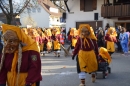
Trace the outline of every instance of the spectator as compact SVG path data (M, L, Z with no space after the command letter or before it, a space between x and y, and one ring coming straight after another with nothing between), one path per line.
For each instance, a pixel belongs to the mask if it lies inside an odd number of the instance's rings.
M105 36L107 33L108 28L110 28L110 26L108 22L105 28Z
M126 33L126 28L122 27L122 32L124 33L120 34L120 35L119 39L122 47L123 53L126 55L128 53L129 47L128 48L129 40L129 36L127 32Z
M98 47L104 47L104 32L102 28L100 28L98 32L97 37L98 40L97 41Z
M115 30L117 31L117 38L116 36L117 40L117 44L116 42L118 48L117 49L118 52L122 52L122 48L120 42L119 37L122 32L122 29L120 25L119 27L117 27L119 31Z

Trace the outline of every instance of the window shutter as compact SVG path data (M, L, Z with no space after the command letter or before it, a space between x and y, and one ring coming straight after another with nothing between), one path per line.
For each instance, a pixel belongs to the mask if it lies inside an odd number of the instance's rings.
M93 11L93 0L85 0L85 12L89 11Z
M84 11L85 7L85 0L80 0L80 11Z
M97 8L97 0L80 0L80 11L84 11L84 12L96 10Z
M93 10L97 10L97 0L93 0Z

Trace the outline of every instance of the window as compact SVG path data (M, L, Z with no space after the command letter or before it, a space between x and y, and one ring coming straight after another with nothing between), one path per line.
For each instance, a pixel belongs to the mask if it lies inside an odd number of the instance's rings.
M41 8L37 8L37 12L40 13L41 12Z
M27 8L27 12L30 13L31 13L31 9L29 8Z
M32 8L32 12L35 13L36 12L36 8Z
M80 11L84 11L84 12L96 10L97 8L97 0L80 0Z

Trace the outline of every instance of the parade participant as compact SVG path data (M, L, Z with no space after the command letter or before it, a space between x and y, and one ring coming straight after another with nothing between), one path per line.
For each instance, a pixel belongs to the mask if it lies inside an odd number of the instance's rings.
M78 35L78 30L75 29L77 28L71 28L70 33L71 46L72 52L73 53L75 45L76 45L77 41L79 36L78 37L79 33Z
M28 35L31 36L32 40L33 38L37 44L37 45L40 53L40 48L39 44L40 40L40 35L38 34L36 29L34 28L29 28L28 31Z
M51 40L52 33L50 28L48 28L47 31L47 36L46 36L48 41L47 44L47 49L48 53L50 53L52 49L52 38Z
M69 30L67 34L67 39L69 44L71 42L71 38L70 34L71 28L69 28Z
M44 33L42 32L41 28L38 28L37 31L40 37L39 38L39 42L40 52L44 51L43 50L43 46L44 46L43 40L45 37Z
M39 51L36 42L27 35L18 27L10 25L3 24L2 26L3 34L4 46L2 54L0 57L0 86L40 86L40 81L42 80L41 73L41 63Z
M102 71L103 73L103 78L106 78L104 77L108 75L108 73L111 73L111 68L109 66L112 60L111 61L111 57L110 54L109 54L107 49L103 47L100 47L99 50L99 55L97 59L98 59L98 71ZM105 63L105 64L104 65L104 63Z
M23 32L28 35L28 33L27 28L22 28Z
M107 23L105 29L105 37L107 33L107 32L110 27L109 23ZM105 45L105 48L107 48L107 44L106 39L104 45L105 43L104 47ZM104 39L105 39L105 38L104 37Z
M119 37L119 38L122 48L124 54L127 54L129 50L129 45L128 47L129 41L129 36L127 32L126 33L126 28L122 27L122 32Z
M105 37L106 42L107 46L107 49L110 55L111 56L115 51L115 42L117 42L116 38L117 34L115 28L114 27L110 27L110 29L109 27Z
M60 57L60 48L61 50L60 45L60 29L58 28L54 28L53 30L53 34L51 38L52 38L53 42L54 49L55 57L57 56Z
M43 37L43 45L44 43L43 48L43 56L45 56L45 53L49 50L47 49L51 48L51 44L50 39L48 35L48 30L46 29L44 29L44 33L43 31L45 37Z
M97 42L96 44L97 39L94 34L93 29L90 28L90 25L86 24L81 24L79 28L79 31L80 37L79 37L75 47L74 52L72 58L74 61L74 57L77 55L78 55L77 58L77 71L79 75L79 79L81 80L81 84L78 86L85 86L85 80L86 76L85 73L90 73L92 78L92 82L95 82L96 78L95 72L98 70L96 69L98 69L96 56L98 55L98 49Z
M100 56L107 62L108 62L109 65L111 62L111 57L106 48L102 47L100 47L99 52L99 56Z
M65 30L61 29L60 32L60 42L63 46L65 43L65 39L66 37Z

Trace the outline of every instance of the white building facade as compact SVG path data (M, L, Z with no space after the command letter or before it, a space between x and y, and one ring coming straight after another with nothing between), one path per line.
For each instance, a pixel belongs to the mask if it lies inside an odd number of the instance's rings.
M41 28L45 27L49 27L49 18L50 14L47 12L45 10L41 5L37 5L39 6L35 8L31 8L25 9L25 11L20 15L20 19L22 26L23 27L27 27L27 25L32 25L34 27L43 27Z
M98 13L98 21L102 21L102 28L105 28L106 24L109 23L111 27L112 26L115 26L115 22L125 22L123 21L128 22L130 22L130 20L127 20L119 21L117 18L109 19L101 17L101 7L104 3L104 0L97 0L97 9L89 12L86 12L80 11L80 0L68 0L68 2L67 3L70 10L70 13L67 12L66 25L67 30L66 28L67 32L70 27L73 27L71 28L76 27L76 22L92 21L96 21L94 19L94 13ZM114 2L112 1L114 0L110 0L110 3Z
M34 2L32 2L32 6L29 7L28 5L27 9L20 15L21 23L22 23L22 27L26 27L28 25L35 27L38 27L45 28L43 27L47 28L52 27L59 24L60 22L61 13L60 13L58 9L51 1L47 0L36 0L34 5Z

